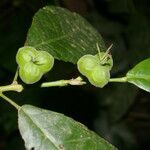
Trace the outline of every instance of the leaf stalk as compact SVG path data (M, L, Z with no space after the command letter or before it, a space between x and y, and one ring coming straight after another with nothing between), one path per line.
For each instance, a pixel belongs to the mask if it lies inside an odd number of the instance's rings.
M111 82L127 82L127 77L123 77L119 78L112 78L108 81Z
M0 94L0 98L1 96L2 98L13 106L18 110L20 109L20 106L12 100L6 96L1 92Z

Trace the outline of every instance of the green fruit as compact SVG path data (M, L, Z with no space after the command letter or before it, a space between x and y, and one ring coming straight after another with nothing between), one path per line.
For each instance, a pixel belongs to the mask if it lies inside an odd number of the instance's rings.
M25 47L20 48L17 53L16 57L16 61L19 66L19 75L23 82L27 83L28 84L32 84L40 80L42 76L42 75L51 70L54 64L54 60L53 56L48 53L49 52L43 51L38 51L33 47L29 46L25 46Z
M93 70L94 67L99 64L99 60L98 57L88 54L86 55L85 55L78 60L77 65L79 72L83 75L87 76L91 70Z
M98 54L94 55L98 58L99 58L99 63L104 66L106 66L110 69L108 70L111 70L113 66L113 60L111 55L109 54L104 53L106 52L100 52L100 54ZM101 60L103 57L104 59L104 55L106 59L105 60Z
M113 61L111 55L108 54L104 52L100 52L99 54L93 55L95 56L88 54L89 55L85 55L78 60L77 65L79 71L82 75L86 76L91 84L97 87L101 87L101 88L105 86L109 81L110 77L110 71L113 65Z
M101 88L105 86L109 81L110 77L110 73L108 67L104 66L96 65L98 66L95 66L88 77L89 82L93 85L97 87L100 87Z
M21 80L27 84L32 84L40 80L42 76L42 71L41 73L40 68L39 68L34 64L29 62L27 63L20 68L19 71L20 78L23 79Z
M16 61L19 66L21 66L25 64L27 63L25 62L32 62L32 59L35 58L38 53L38 52L34 47L28 46L24 46L26 47L19 48L19 49L16 55Z
M53 56L48 53L49 52L43 51L39 51L39 52L34 60L36 63L40 68L43 72L44 73L45 73L51 70L54 64L54 60Z

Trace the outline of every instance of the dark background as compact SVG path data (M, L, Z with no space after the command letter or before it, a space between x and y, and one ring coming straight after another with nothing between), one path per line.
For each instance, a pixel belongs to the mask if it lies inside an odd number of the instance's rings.
M11 83L17 67L15 60L16 53L19 47L23 46L26 38L27 32L31 24L33 15L41 8L46 5L55 5L67 8L80 14L84 17L100 32L104 39L108 48L111 43L113 43L112 53L114 60L114 67L111 73L113 77L117 77L124 76L126 72L138 62L149 57L150 57L150 0L48 0L0 0L0 85L3 85ZM96 88L89 84L81 87L68 87L58 88L60 87L43 89L39 88L39 83L32 86L25 85L25 90L21 93L10 92L6 94L20 104L30 104L65 114L83 123L116 146L121 150L148 150L150 146L150 94L130 84L122 84L116 83L107 85L106 87L102 89ZM13 149L18 150L24 150L24 144L17 128L17 111L8 104L4 100L0 99L0 150L9 150ZM58 61L56 61L55 66L52 72L44 77L41 82L44 81L51 80L68 79L79 75L75 65Z

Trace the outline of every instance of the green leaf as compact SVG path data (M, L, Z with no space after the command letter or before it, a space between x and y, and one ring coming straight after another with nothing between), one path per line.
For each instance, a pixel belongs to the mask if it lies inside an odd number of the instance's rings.
M140 88L146 91L150 92L150 58L149 58L145 60L136 65L136 66L127 73L127 81L134 84Z
M58 113L47 110L42 109L29 105L23 105L18 112L19 117L18 119L20 132L25 142L25 145L28 150L34 149L35 150L49 150L47 149L54 150L85 150L116 150L116 148L110 144L93 132L89 130L83 125L82 124L77 122L70 118Z
M84 18L79 15L75 13L73 13L63 8L51 6L47 6L37 12L34 17L33 20L31 27L29 30L27 37L26 45L32 46L34 47L38 50L44 50L48 52L53 55L56 59L74 63L76 63L80 57L86 54L94 54L98 53L96 46L96 43L100 43L99 44L101 51L105 51L106 49L103 40L101 36Z

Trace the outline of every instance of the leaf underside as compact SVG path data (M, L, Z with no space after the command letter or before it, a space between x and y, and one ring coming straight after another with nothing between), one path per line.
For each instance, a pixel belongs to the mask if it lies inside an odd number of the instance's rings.
M33 46L34 47L38 50L44 50L48 52L53 55L56 59L64 61L73 63L77 63L78 59L84 55L87 54L94 54L98 53L96 46L96 43L98 43L101 51L105 51L106 50L105 45L101 36L84 18L79 15L75 13L73 13L66 9L58 7L50 6L43 7L45 8L39 10L35 15L33 19L33 21L28 33L27 38L25 45Z
M23 105L18 112L18 116L19 129L22 136L25 142L26 149L31 150L31 149L38 150L117 150L115 147L110 144L93 132L89 130L85 126L62 114L42 109L29 105Z

